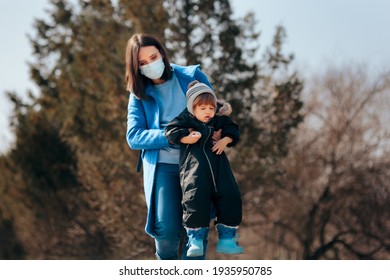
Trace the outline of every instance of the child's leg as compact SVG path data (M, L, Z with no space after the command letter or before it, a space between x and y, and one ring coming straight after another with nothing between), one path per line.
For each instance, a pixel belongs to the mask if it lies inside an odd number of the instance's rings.
M216 227L219 239L217 245L217 252L227 254L240 254L244 252L243 248L237 244L238 236L236 233L238 227L242 220L242 201L240 192L233 175L228 168L225 173L219 172L219 183L217 187L217 191L213 196L213 201L216 209L217 219L217 223Z
M183 208L183 223L185 228L195 228L208 227L210 222L211 202L211 194L209 186L200 186L195 188L189 189L184 189L182 202Z
M188 247L186 257L194 257L203 256L205 253L205 248L204 244L208 234L208 229L210 221L211 204L210 189L206 184L199 184L194 188L192 184L185 187L183 194L183 223L187 233L188 239L187 247Z
M230 254L242 254L244 251L243 247L239 246L238 243L238 236L236 232L236 231L238 227L234 227L228 226L221 224L217 224L216 226L218 233L218 237L219 237L216 249L217 253Z
M236 227L241 223L242 219L242 204L241 195L239 191L238 186L234 184L227 184L225 185L219 185L217 189L217 193L213 195L213 202L216 210L217 222L229 226Z
M186 230L188 238L188 248L186 256L189 257L196 257L203 256L204 254L204 240L206 236L208 233L208 227L204 227L200 228L186 228Z
M183 240L184 242L182 248L182 254L181 256L182 260L205 260L206 258L206 253L208 245L208 236L209 230L208 228L203 238L203 254L199 256L194 257L192 256L188 256L187 253L190 247L190 244L188 234L187 236L186 232L184 233L185 239Z

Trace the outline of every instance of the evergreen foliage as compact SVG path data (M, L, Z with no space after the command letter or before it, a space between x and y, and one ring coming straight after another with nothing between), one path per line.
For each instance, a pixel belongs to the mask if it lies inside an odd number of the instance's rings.
M235 154L259 154L259 148L271 144L275 137L269 130L269 138L260 139L261 131L266 130L256 121L265 106L269 106L270 115L279 112L270 108L293 102L293 98L299 99L299 88L292 97L293 88L281 85L278 90L270 81L269 90L277 90L284 96L272 106L273 98L259 98L258 85L272 77L259 75L260 62L257 55L259 33L255 31L255 19L253 13L240 20L233 20L229 1L118 1L116 6L109 1L79 1L75 7L70 2L52 0L47 20L39 19L34 24L36 34L30 38L35 60L30 63L31 77L40 88L40 95L29 104L22 104L16 95L10 95L15 104L15 131L17 138L14 149L8 155L21 177L17 190L26 202L22 211L27 211L36 222L28 227L41 234L33 242L34 247L25 250L27 258L142 258L153 253L151 241L142 230L145 210L140 173L135 175L136 154L128 148L125 139L127 94L124 90L123 71L124 45L132 33L141 31L155 34L165 41L174 61L181 64L200 63L220 97L229 101L233 108L233 115L241 125L244 142ZM250 158L236 156L232 153L232 165L247 166L236 171L251 177L266 165L259 165ZM283 130L278 149L283 149L289 131L296 123ZM264 148L262 157L273 157L278 152ZM28 228L26 224L14 217L13 221L19 228ZM244 148L256 138L261 141L258 145L250 145L251 149ZM244 189L251 189L250 181L241 180ZM284 118L288 120L290 112L286 112ZM280 117L275 119L275 127L279 123ZM22 245L27 242L20 236ZM135 214L139 219L131 219Z
M29 104L22 102L15 93L8 93L15 106L13 124L16 141L12 149L0 159L0 258L9 259L154 259L154 243L144 232L146 213L141 174L136 172L137 152L130 150L125 139L128 95L124 79L124 53L126 42L134 32L147 32L156 35L166 44L172 61L178 64L199 64L209 77L218 97L229 101L233 108L233 117L240 126L242 139L238 145L227 152L243 193L244 209L244 221L241 230L248 248L245 258L360 258L359 251L346 249L340 254L328 254L334 245L314 247L333 233L323 236L325 226L318 222L323 218L327 221L331 205L343 208L340 201L332 200L332 204L321 204L330 197L321 188L312 190L308 178L300 177L306 168L320 177L322 168L310 162L313 155L320 161L329 155L321 155L322 149L310 150L311 154L300 153L299 149L304 142L295 133L304 119L302 98L303 83L298 74L289 68L294 55L286 55L283 50L287 31L281 26L277 26L273 41L260 58L260 34L256 29L255 16L250 13L243 18L234 20L229 0L148 0L138 1L80 0L76 2L51 0L47 18L35 20L34 24L35 34L29 36L34 56L30 64L31 78L39 88L39 97L31 96ZM372 209L371 215L380 226L386 228L375 207L388 205L388 196L379 201L365 199L365 185L356 192L358 199L350 202L350 211L345 211L338 225L344 224L353 215L364 225L368 220L352 211ZM374 258L386 251L386 234L380 233L373 253L363 256ZM371 168L361 167L359 175L374 170L384 178L389 176L379 163ZM367 182L374 182L373 176L364 176ZM293 168L307 162L299 171ZM375 231L362 235L362 241ZM318 198L318 205L307 198ZM209 258L221 258L210 252ZM351 223L347 228L355 228L357 223ZM352 207L357 200L361 208ZM389 190L382 179L383 189ZM305 200L307 205L298 205Z

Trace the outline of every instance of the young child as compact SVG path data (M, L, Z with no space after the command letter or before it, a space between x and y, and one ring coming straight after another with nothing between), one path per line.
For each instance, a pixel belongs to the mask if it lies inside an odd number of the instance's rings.
M187 253L188 257L200 256L204 254L203 245L203 239L208 230L212 206L214 205L216 213L216 227L218 234L217 252L227 254L239 254L244 252L243 248L236 243L236 231L242 219L242 206L241 195L224 150L228 147L235 145L239 139L239 128L228 116L216 114L217 105L215 93L207 85L195 81L190 83L186 94L187 100L187 108L167 125L165 129L165 135L172 144L180 144L180 161L179 159L181 185L183 193L182 203L183 207L183 223L189 239L189 248ZM222 128L221 139L213 144L212 138L213 132Z

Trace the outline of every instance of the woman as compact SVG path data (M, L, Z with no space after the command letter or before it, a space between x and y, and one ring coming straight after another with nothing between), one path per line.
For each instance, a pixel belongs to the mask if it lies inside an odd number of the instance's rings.
M148 212L145 231L155 239L156 255L157 259L178 259L178 250L181 237L185 234L182 224L182 209L181 200L182 196L179 175L179 146L170 144L164 134L164 129L171 120L183 111L186 106L186 98L185 94L189 83L196 80L206 84L211 87L209 80L204 73L200 71L199 65L189 66L180 66L170 63L165 49L157 38L148 34L134 34L127 43L126 54L126 76L127 88L130 92L128 108L128 117L126 138L131 149L142 150L141 155L143 166L144 189ZM204 251L207 247L207 234L206 234ZM187 244L182 255L186 257Z

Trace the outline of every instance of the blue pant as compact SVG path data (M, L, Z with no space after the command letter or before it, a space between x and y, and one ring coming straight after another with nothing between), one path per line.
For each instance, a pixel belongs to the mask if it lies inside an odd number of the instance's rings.
M182 219L183 211L181 202L182 198L182 191L180 186L179 171L179 166L175 164L158 163L156 170L155 183L153 197L153 211L155 211L155 225L156 233L155 237L156 257L162 260L171 260L178 259L178 252L181 239L185 237L183 248L182 259L187 259L186 254L188 249L187 244L187 236L182 223ZM204 249L206 252L207 246L207 233L204 242ZM190 258L191 259L205 259L205 253L202 257Z

